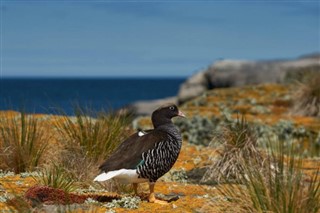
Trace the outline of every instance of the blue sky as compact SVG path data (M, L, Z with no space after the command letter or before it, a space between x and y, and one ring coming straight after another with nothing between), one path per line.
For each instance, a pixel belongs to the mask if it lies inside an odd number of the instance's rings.
M182 1L42 1L29 1L1 0L1 77L23 77L43 76L52 77L70 76L83 77L120 77L129 76L133 77L148 76L188 76L199 70L204 69L215 61L223 58L256 60L265 59L294 58L304 54L320 52L320 1Z

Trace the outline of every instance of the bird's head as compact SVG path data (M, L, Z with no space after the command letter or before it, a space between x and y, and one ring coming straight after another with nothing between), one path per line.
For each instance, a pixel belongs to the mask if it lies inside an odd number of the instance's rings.
M152 113L152 122L155 128L158 126L169 123L172 123L171 119L174 117L178 116L182 117L186 117L178 108L175 104L167 104L160 107Z

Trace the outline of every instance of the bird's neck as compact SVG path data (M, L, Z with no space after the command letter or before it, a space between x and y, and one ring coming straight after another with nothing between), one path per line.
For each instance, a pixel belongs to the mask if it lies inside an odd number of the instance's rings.
M167 118L163 118L163 117L160 119L155 118L157 117L152 117L152 121L154 128L155 129L161 126L165 125L169 125L173 124L171 120L172 119Z
M182 141L181 134L178 128L176 128L176 127L171 121L169 124L165 124L161 125L156 128L157 130L166 132L167 133L177 140L177 141L181 142Z

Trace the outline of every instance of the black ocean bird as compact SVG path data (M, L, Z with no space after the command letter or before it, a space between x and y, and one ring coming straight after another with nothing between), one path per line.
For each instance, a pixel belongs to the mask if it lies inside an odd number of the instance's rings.
M145 131L140 131L132 135L122 143L120 145L116 150L99 168L101 169L102 173L95 178L94 181L105 181L114 178L123 183L132 183L136 194L137 192L138 183L149 182L150 193L148 198L150 202L163 204L166 202L155 199L154 190L155 182L162 176L170 170L176 161L180 152L182 140L180 131L176 128L171 119L177 116L186 117L182 112L178 110L177 106L173 104L169 104L161 107L154 111L151 117L154 129Z

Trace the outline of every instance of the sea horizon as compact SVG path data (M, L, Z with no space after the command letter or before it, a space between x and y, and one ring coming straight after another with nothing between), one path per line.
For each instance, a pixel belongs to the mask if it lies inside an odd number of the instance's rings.
M6 80L4 79L90 79L114 79L186 79L190 76L1 76L0 74L0 80L2 79Z
M0 110L14 110L18 111L22 109L29 113L34 113L57 114L55 109L59 108L69 115L73 114L75 103L85 107L89 106L91 110L97 111L110 109L117 110L127 106L137 101L141 100L145 101L169 97L177 95L180 85L187 78L177 77L100 77L92 77L88 78L80 77L26 77L2 77L0 80Z

